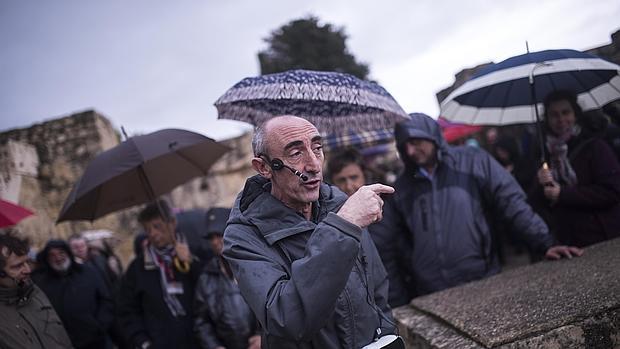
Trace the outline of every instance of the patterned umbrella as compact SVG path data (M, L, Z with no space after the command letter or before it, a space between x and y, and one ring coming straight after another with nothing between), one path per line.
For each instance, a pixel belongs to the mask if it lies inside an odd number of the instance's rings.
M384 88L373 82L361 80L351 75L342 73L301 70L291 70L286 72L246 78L237 83L215 102L219 118L238 120L258 125L270 118L279 115L293 115L305 118L314 124L324 136L332 134L343 135L364 131L391 129L396 123L409 117L395 100Z
M394 140L394 135L393 130L380 129L371 131L349 132L339 135L331 134L324 138L323 145L325 151L329 152L345 148L352 147L357 149L369 147L382 144L386 144Z

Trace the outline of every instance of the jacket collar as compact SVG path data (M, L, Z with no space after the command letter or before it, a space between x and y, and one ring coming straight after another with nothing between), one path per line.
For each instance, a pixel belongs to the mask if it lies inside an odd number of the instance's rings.
M311 221L306 220L303 216L285 205L279 200L270 194L271 188L271 182L257 175L248 179L240 200L238 200L239 209L233 212L240 212L247 220L251 224L257 227L270 245L288 237L314 229L319 222L331 211L337 211L346 199L346 195L330 185L322 184L320 190L319 199L313 204Z

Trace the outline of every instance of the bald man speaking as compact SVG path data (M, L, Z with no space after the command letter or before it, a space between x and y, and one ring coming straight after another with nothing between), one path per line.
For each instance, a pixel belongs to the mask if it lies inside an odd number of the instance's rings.
M304 119L291 116L280 116L269 120L257 128L252 143L254 154L251 165L259 174L248 179L232 210L224 236L224 255L230 263L243 295L257 317L263 329L262 348L361 348L367 346L390 348L403 348L401 338L392 335L396 330L387 301L388 282L387 275L366 228L370 224L381 220L383 203L380 195L393 193L393 188L380 184L364 186L348 198L335 187L323 183L322 169L323 155L321 136L315 127Z

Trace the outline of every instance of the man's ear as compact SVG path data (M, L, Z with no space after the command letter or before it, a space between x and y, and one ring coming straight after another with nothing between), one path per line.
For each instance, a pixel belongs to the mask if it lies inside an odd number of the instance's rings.
M254 157L251 162L253 167L255 171L263 177L269 179L271 179L272 175L272 170L271 168L263 158L258 157Z

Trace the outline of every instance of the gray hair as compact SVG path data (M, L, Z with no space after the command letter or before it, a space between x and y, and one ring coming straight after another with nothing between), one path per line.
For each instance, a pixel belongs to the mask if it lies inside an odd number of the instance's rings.
M252 140L252 146L253 152L255 157L257 157L261 154L268 155L267 146L265 138L266 134L266 126L265 128L266 123L263 123L255 128L254 134Z

